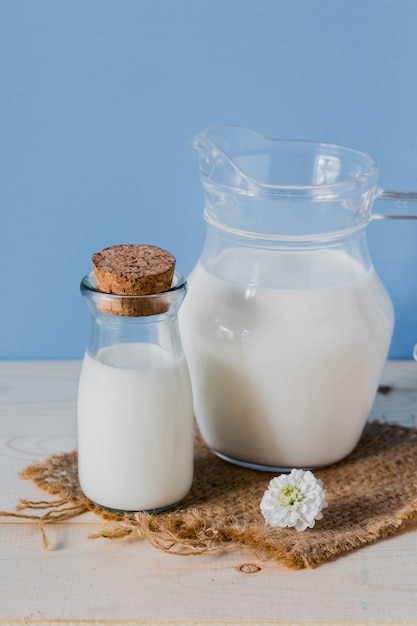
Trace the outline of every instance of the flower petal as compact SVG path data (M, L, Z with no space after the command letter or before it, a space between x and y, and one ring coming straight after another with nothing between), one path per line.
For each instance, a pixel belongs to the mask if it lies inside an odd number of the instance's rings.
M328 506L326 501L322 481L315 478L313 473L308 470L293 469L289 474L282 474L271 480L261 500L260 509L265 519L265 523L274 527L294 527L299 531L314 527L316 521L322 519L323 515L321 511Z

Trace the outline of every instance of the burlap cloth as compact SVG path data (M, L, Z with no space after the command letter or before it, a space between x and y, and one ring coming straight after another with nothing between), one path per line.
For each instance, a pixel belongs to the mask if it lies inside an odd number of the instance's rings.
M314 528L299 532L294 529L282 529L266 526L259 505L263 494L274 474L239 468L216 457L205 445L197 433L195 443L195 477L191 491L179 508L164 513L124 515L104 511L86 499L80 488L77 475L77 451L52 456L25 469L20 478L29 479L57 499L37 502L22 500L15 513L0 513L4 515L21 516L39 520L45 541L44 524L65 520L90 510L112 522L94 537L122 538L135 535L145 539L164 551L177 554L200 554L228 549L251 549L259 559L270 559L294 569L317 566L330 559L392 535L417 516L417 429L375 422L367 426L359 444L352 454L341 462L315 472L315 476L323 481L328 503L323 519L317 522Z

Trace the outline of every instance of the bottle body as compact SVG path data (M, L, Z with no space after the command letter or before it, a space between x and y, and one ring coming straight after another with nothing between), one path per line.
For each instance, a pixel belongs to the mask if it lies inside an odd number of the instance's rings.
M86 496L94 502L106 508L123 511L158 511L173 507L185 497L191 486L193 475L193 454L194 422L190 379L180 339L176 312L169 308L161 315L130 317L116 316L97 313L93 315L90 341L83 360L78 391L78 447L80 484Z
M230 461L243 465L276 470L297 467L317 467L330 464L346 456L357 444L373 403L382 369L386 360L393 330L394 318L391 300L366 255L364 235L360 234L342 245L308 249L266 249L232 245L224 247L220 253L211 253L218 247L209 233L204 255L189 278L190 292L180 316L181 330L192 381L196 418L204 438L213 451Z

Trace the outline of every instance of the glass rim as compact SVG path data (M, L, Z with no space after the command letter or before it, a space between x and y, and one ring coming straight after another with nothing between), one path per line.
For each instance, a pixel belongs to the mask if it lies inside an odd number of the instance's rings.
M112 301L117 302L123 300L136 300L143 299L149 300L163 297L173 295L186 289L187 287L187 281L183 275L179 272L175 270L172 283L170 288L161 292L149 294L140 294L136 295L126 294L115 294L102 291L97 289L95 275L93 269L82 278L80 285L80 290L82 294L89 294L106 299L108 301Z
M272 138L255 132L249 131L259 139L272 146L272 150L268 149L257 148L257 152L261 154L273 150L295 147L303 147L316 150L322 149L325 156L353 157L359 165L363 164L363 173L334 182L318 184L300 184L270 183L261 181L246 173L237 162L238 154L231 156L219 145L208 137L198 136L191 142L191 146L198 149L200 143L211 144L222 155L247 183L253 186L253 190L249 189L242 189L213 181L211 177L200 164L200 173L206 185L244 195L249 195L259 193L275 195L303 195L325 193L339 193L344 188L360 185L373 179L377 180L379 176L379 169L377 161L367 153L358 149L335 143L304 139L288 139ZM213 127L214 129L231 128L248 131L240 127L226 124Z

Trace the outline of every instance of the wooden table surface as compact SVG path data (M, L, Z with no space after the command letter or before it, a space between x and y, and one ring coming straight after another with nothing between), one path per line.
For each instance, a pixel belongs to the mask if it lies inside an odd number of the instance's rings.
M90 513L64 523L46 527L51 549L43 551L38 523L0 517L0 624L125 624L282 624L377 624L388 623L417 625L417 522L389 539L349 554L314 570L290 571L283 567L260 561L244 551L231 552L218 556L170 556L138 539L118 541L87 538L107 523ZM4 361L0 363L0 510L13 511L20 497L39 499L45 495L27 481L18 480L18 471L52 453L72 450L76 445L76 397L80 363L75 361L50 362ZM390 387L389 394L378 394L371 417L415 426L417 411L417 362L393 361L386 364L381 383Z

